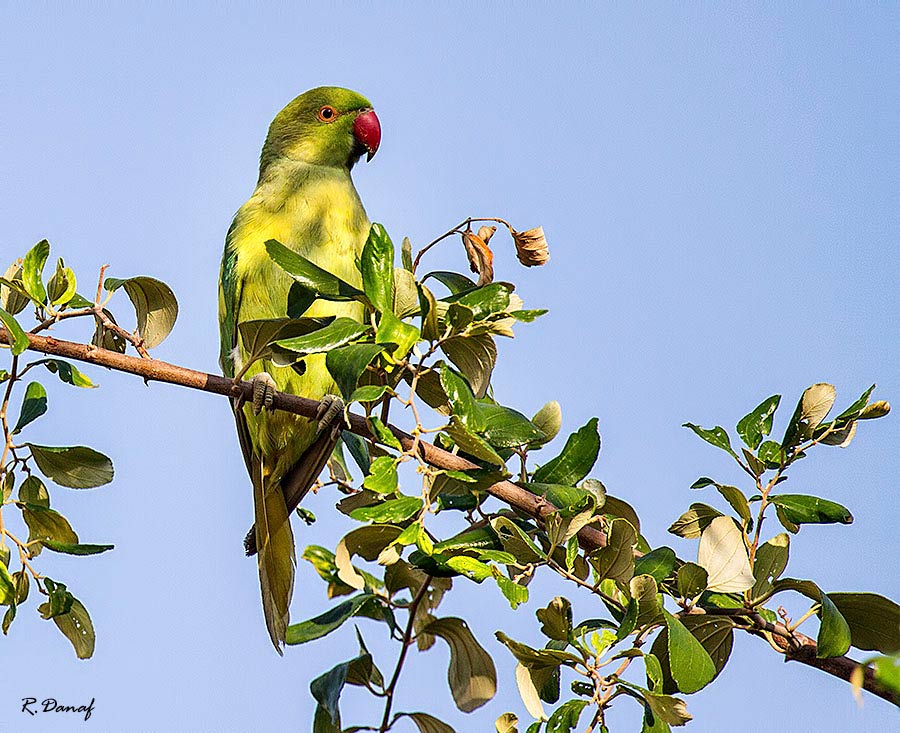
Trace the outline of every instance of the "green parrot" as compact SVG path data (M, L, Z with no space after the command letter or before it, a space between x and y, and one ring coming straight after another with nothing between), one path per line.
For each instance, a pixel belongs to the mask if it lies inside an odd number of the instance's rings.
M364 153L370 160L380 144L380 123L368 99L348 89L319 86L295 98L273 119L261 153L258 185L249 200L238 210L227 234L221 268L219 293L220 363L226 377L240 375L248 357L239 337L238 324L246 321L284 317L292 279L269 258L264 242L274 239L350 283L362 287L357 264L371 226L351 178L351 169ZM289 518L326 463L338 434L344 405L331 394L338 390L325 365L324 353L307 357L305 373L264 360L253 363L242 375L254 381L254 403L235 402L234 409L240 443L253 488L255 526L245 540L247 555L257 554L263 608L268 634L280 655L288 624L296 558ZM270 401L273 389L326 401L318 422L287 413L260 409L261 402ZM360 303L316 301L304 315L312 317L341 316L362 320L363 311Z

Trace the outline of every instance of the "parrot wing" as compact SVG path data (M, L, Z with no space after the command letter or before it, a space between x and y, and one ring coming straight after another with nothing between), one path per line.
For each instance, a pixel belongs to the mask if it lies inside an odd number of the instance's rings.
M289 607L293 589L296 559L288 507L279 481L272 481L260 456L255 453L242 402L234 399L232 404L241 450L253 487L255 521L254 544L258 551L258 564L262 602L267 629L277 651L281 654L289 618ZM226 248L221 270L219 300L220 340L220 362L225 375L232 378L236 372L234 354L239 344L238 315L240 311L243 283L237 272L238 253L229 244L236 230L237 216L226 237Z

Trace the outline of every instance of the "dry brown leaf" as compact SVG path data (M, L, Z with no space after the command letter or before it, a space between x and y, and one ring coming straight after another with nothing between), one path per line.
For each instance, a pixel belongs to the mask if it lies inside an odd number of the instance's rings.
M486 246L488 245L490 239L497 230L496 226L481 226L477 232L477 236L482 239Z
M470 231L463 231L462 240L466 250L471 270L479 275L477 285L482 286L493 281L493 253L482 238Z
M544 265L549 259L549 250L542 227L538 226L523 232L511 231L514 240L519 261L524 265L530 267Z

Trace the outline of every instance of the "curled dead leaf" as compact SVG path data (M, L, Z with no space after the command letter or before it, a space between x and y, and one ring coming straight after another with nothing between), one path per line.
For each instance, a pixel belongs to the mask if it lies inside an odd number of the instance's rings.
M495 226L481 226L477 232L477 236L487 245L490 239L496 231L497 227Z
M477 285L481 286L493 282L493 254L484 239L470 231L463 231L462 239L468 258L471 270L479 275ZM487 229L494 229L492 226Z
M539 226L522 232L511 230L515 244L518 258L521 263L528 267L544 265L549 259L549 251L547 243L542 227Z

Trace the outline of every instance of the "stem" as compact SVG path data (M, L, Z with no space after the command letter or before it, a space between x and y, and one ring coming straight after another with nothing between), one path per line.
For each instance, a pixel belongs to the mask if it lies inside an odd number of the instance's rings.
M409 606L409 616L402 640L401 650L390 682L385 691L385 706L381 724L379 728L379 733L384 733L389 730L390 726L389 722L395 690L411 641L414 623L418 607L424 598L433 576L428 575L420 587L415 597Z

